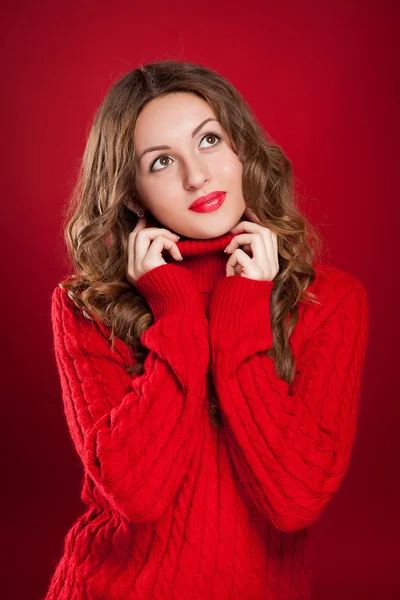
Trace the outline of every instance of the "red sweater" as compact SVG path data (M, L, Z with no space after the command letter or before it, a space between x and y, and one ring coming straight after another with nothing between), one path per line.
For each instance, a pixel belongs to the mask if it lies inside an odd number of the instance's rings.
M233 233L209 240L182 239L178 243L185 260L158 266L141 277L136 285L153 312L154 322L140 338L149 351L143 374L130 376L124 369L133 362L133 351L119 338L113 352L108 337L109 329L82 316L65 291L57 286L51 296L55 354L61 382L64 408L71 436L84 468L82 499L88 507L65 536L63 555L56 566L45 600L154 600L224 600L305 599L310 597L311 569L311 528L341 484L348 467L356 431L361 377L367 342L369 303L364 286L353 276L333 267L316 265L317 277L311 287L321 304L300 304L300 317L290 340L296 360L296 377L291 388L275 374L273 361L265 354L272 344L269 309L273 282L224 275L227 256L223 251ZM209 421L207 371L211 371L224 425L218 430Z

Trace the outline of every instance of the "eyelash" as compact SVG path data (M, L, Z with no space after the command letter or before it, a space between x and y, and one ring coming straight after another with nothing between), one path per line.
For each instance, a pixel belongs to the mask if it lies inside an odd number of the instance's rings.
M219 134L215 132L209 132L202 137L201 141L207 137L209 136L213 136L217 138L218 140L216 143L208 147L213 147L218 145L221 141L224 138ZM153 161L151 163L148 168L148 173L156 172L152 170L154 165L160 158L162 158L165 156L169 158L167 155L160 155ZM157 170L164 170L165 166L164 168Z

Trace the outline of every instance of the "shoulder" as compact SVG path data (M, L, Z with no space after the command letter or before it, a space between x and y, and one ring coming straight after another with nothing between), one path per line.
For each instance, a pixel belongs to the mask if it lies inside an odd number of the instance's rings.
M302 318L309 337L316 328L326 319L340 306L344 306L348 311L356 316L357 310L363 315L369 311L369 298L365 287L361 281L353 275L336 267L319 263L314 265L316 276L314 282L306 289L315 295L317 303L302 303Z
M53 288L51 302L51 317L56 347L64 347L67 343L69 352L75 356L83 354L86 358L90 355L91 359L107 357L108 361L112 359L125 368L135 362L135 356L131 347L126 344L124 340L115 336L113 344L111 340L111 328L98 320L86 315L84 310L76 305L68 289L62 287L63 281Z
M86 317L83 310L75 302L69 289L62 287L62 281L53 288L51 296L51 318L54 330L63 337L65 336L82 337L91 333L96 328L93 319Z
M89 320L93 320L83 309L78 306L73 298L73 296L69 289L62 285L69 280L63 280L56 285L52 292L51 299L52 312L54 317L55 314L66 313L73 315L78 319L81 318L86 318Z
M342 298L347 294L354 291L363 294L367 294L366 290L362 282L355 276L347 272L336 267L319 263L315 265L316 278L312 285L308 289L318 296L322 301L331 303Z
M89 330L92 335L94 330L98 330L104 336L109 338L110 334L110 328L98 320L92 317L81 307L77 305L70 290L62 285L70 280L63 280L54 287L51 297L51 314L53 322L62 320L63 326L66 330Z

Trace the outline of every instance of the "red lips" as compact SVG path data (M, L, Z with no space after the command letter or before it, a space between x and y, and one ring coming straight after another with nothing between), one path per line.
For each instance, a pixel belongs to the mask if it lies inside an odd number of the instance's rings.
M213 194L214 197L207 201L198 203L189 210L200 213L206 213L214 211L218 209L222 205L225 200L226 193L224 192L217 195Z
M198 198L189 206L189 210L196 206L215 199L223 194L227 193L223 191L215 191L203 196Z

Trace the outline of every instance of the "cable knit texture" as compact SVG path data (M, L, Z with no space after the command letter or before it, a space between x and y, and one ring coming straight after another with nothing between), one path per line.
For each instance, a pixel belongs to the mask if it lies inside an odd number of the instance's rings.
M52 295L52 318L55 356L61 383L63 405L70 434L84 469L82 495L86 510L67 533L44 600L226 600L309 599L311 586L311 528L341 484L349 464L357 424L361 378L367 344L369 305L365 288L356 277L328 265L316 265L317 277L311 288L321 304L301 303L299 319L290 341L296 360L296 375L292 387L277 377L272 359L265 354L273 342L270 320L270 297L274 283L224 274L228 255L222 251L235 234L230 233L210 240L181 239L178 243L185 260L177 262L164 251L166 262L143 275L136 284L155 318L140 340L149 350L143 374L129 376L125 369L134 362L133 350L118 338L112 351L108 328L85 317L58 285ZM223 427L217 429L211 424L208 406L210 373L219 404Z

